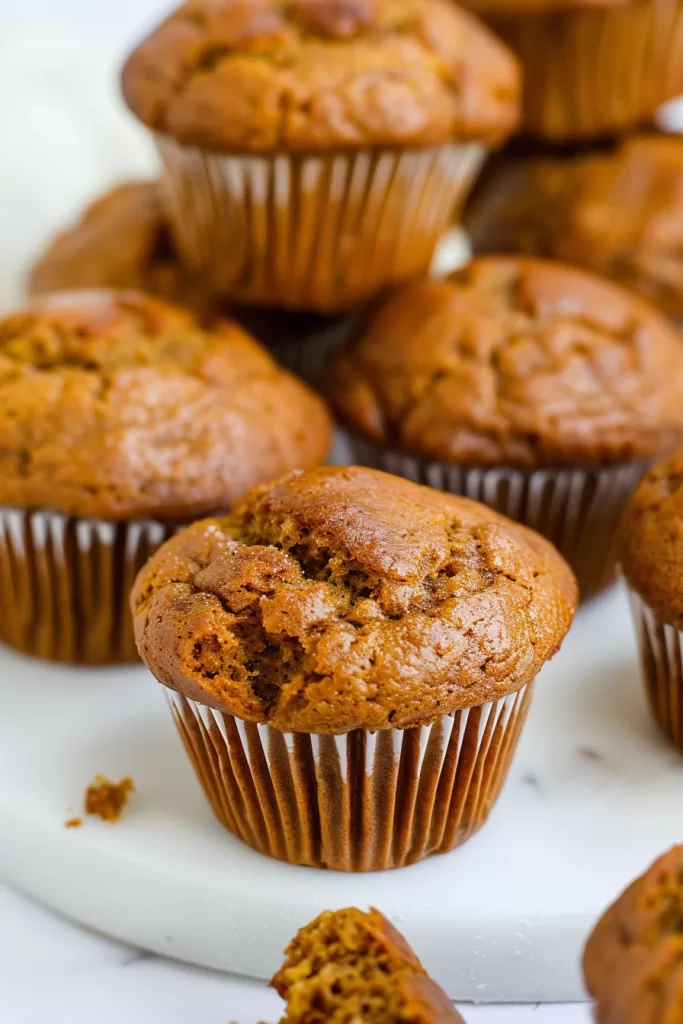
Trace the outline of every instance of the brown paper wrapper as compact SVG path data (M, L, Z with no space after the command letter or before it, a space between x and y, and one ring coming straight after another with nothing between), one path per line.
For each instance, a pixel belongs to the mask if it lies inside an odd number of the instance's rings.
M389 450L352 434L349 438L351 461L380 469L438 489L467 497L480 502L544 535L554 544L573 569L578 581L582 599L588 598L608 586L615 578L619 533L623 512L630 496L648 469L649 463L634 463L607 467L564 469L554 468L531 469L472 467L428 461L417 456Z
M629 0L625 3L591 7L576 5L567 10L537 15L491 18L492 26L518 54L524 69L524 128L529 134L555 141L612 134L624 130L650 118L658 106L683 92L683 0Z
M651 710L662 731L678 748L683 749L683 635L675 626L662 622L654 612L645 604L637 593L629 588L630 601L638 640L642 673L648 700Z
M476 143L398 152L362 150L349 155L249 157L214 153L181 146L167 136L155 136L164 167L162 182L167 209L181 255L192 270L200 272L213 290L241 302L325 312L348 309L363 303L390 284L428 271L435 244L451 222L454 208L465 196L485 157L484 147Z
M249 724L168 690L173 716L188 754L213 811L224 826L250 846L264 854L291 863L343 871L375 871L404 866L463 844L485 821L503 786L531 700L532 686L528 686L499 700L443 716L431 725L403 730L355 731L341 736L282 733L268 726Z
M0 640L25 653L52 660L76 664L100 664L136 661L137 656L128 602L130 591L139 569L169 535L169 530L161 523L150 521L116 523L110 521L72 518L50 511L27 511L0 506Z

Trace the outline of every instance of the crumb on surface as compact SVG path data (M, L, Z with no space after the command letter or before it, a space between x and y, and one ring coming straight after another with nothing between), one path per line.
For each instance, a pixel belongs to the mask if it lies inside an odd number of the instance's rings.
M103 820L113 823L119 820L123 811L127 804L129 795L135 792L133 780L125 776L119 783L115 783L98 774L86 791L85 802L85 813L98 816Z
M68 819L65 823L65 827L68 829L80 828L83 823L81 817L74 817Z

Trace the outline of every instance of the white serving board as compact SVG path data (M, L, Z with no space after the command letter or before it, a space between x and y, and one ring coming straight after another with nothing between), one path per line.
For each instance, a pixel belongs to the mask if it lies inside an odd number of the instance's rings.
M660 738L647 713L640 685L625 595L619 588L583 609L560 655L543 671L510 778L487 826L461 849L393 873L353 876L289 866L264 858L237 841L214 820L185 757L159 687L145 669L76 670L40 663L0 649L0 873L54 908L91 927L138 946L187 961L250 976L268 977L293 931L323 908L376 905L409 936L429 969L455 999L478 1001L562 1001L582 998L578 959L584 938L603 906L658 853L681 837L679 810L683 802L683 758ZM133 776L138 790L121 822L114 826L89 818L81 829L66 830L65 818L80 811L84 789L95 773Z

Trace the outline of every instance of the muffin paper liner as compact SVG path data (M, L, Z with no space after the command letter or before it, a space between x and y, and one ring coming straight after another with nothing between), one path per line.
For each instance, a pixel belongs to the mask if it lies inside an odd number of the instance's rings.
M291 863L345 871L375 871L403 866L461 845L484 823L503 785L531 699L531 684L503 698L441 717L430 725L403 730L393 729L373 733L360 730L337 736L281 732L269 726L247 723L168 690L172 713L188 754L213 811L224 826L258 852Z
M0 640L26 653L53 660L78 664L97 664L135 661L137 657L128 602L130 591L139 569L171 532L161 523L152 521L111 522L104 520L71 518L51 511L28 511L0 506Z
M180 253L189 267L202 272L214 290L242 302L330 312L356 306L389 284L428 270L436 242L452 220L454 208L465 196L484 159L486 150L478 143L399 151L363 151L325 156L240 156L207 152L179 145L167 136L155 136L164 167L161 184Z
M629 587L630 602L638 640L642 673L649 704L655 718L665 735L679 748L683 750L683 634L675 626L662 622L650 607L645 604L637 593Z
M417 456L385 449L361 437L350 435L351 461L384 470L420 483L479 501L542 534L552 541L572 568L578 580L582 599L595 594L611 583L615 576L619 529L626 502L650 466L642 462L606 467L563 469L553 467L537 469L471 467L428 461Z
M659 105L683 92L683 0L630 0L626 3L584 8L575 5L568 11L523 17L490 19L494 28L518 54L524 69L524 129L531 134L555 140L604 135L633 126L651 116Z

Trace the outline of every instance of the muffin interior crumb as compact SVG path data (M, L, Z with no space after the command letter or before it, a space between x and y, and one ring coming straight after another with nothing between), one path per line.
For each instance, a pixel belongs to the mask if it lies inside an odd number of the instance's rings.
M368 916L355 909L324 914L300 932L289 947L285 964L274 981L275 986L287 1000L287 1011L280 1024L340 1024L361 1020L367 1024L386 1024L406 1020L407 1000L399 982L406 976L424 973L416 960L411 961L394 949L367 925Z
M99 816L102 820L113 823L119 820L127 804L130 795L136 791L132 778L124 777L117 784L100 775L96 775L92 784L86 789L85 804L85 811L88 815Z

